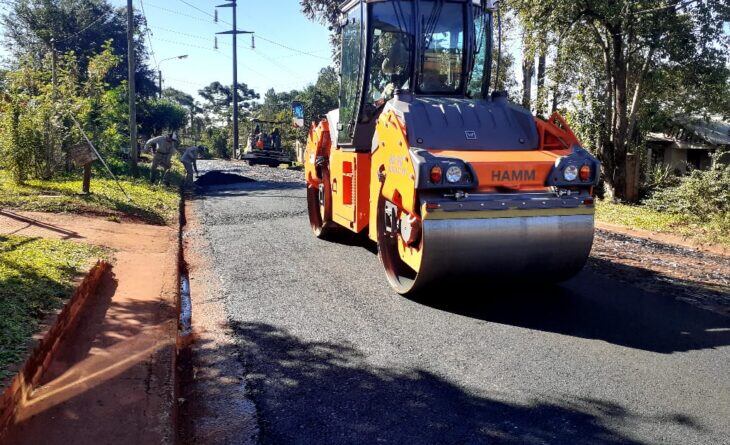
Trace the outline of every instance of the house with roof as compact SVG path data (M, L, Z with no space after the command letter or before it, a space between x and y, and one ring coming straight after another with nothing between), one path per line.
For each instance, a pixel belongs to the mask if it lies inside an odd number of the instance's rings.
M649 158L653 165L667 166L678 175L685 174L688 170L697 169L710 169L717 160L716 153L726 152L730 151L730 122L723 121L718 116L708 120L702 119L685 119L679 118L672 121L664 131L652 132L647 135L647 145Z

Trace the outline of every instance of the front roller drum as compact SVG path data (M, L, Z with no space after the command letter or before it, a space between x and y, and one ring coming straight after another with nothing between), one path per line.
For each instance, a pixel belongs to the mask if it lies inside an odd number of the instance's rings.
M381 206L378 233L379 256L390 284L399 293L404 295L420 291L431 285L448 283L452 280L484 280L485 284L498 285L533 283L553 283L563 281L578 273L586 263L592 246L594 233L594 215L541 216L461 219L425 219L421 231L421 245L422 257L418 270L414 270L401 259L398 249L399 239L387 230L387 225L392 219Z

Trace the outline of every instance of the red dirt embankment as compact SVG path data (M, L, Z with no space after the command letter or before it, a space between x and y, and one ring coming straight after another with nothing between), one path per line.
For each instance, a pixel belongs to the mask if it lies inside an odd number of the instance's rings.
M18 405L13 422L2 441L3 445L22 444L38 444L173 443L175 403L174 370L176 354L178 276L178 250L177 231L173 228L130 223L117 223L99 219L72 215L0 211L0 233L71 240L105 246L114 250L113 268L102 275L98 289L81 310L77 327L63 335L50 361L43 366L35 387Z

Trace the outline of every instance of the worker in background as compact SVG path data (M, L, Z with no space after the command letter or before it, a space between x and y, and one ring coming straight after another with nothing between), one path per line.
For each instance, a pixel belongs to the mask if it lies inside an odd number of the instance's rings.
M181 157L181 161L185 168L186 172L186 176L185 185L188 186L194 185L193 184L194 173L196 176L198 173L197 164L197 160L205 149L201 146L193 146L186 149L185 150Z
M163 173L163 177L162 178L165 185L169 185L168 173L171 168L172 157L175 151L177 139L173 132L169 134L153 138L147 141L145 145L145 150L152 149L153 157L150 179L152 183L156 182L157 176L157 169L162 167Z
M279 128L278 127L273 130L271 135L272 145L273 149L278 150L282 149L281 148L281 136Z

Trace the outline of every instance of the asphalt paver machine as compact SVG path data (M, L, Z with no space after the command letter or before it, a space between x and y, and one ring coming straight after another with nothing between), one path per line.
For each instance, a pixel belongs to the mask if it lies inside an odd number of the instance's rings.
M250 165L254 165L261 164L276 167L282 164L291 165L292 161L292 155L282 145L280 130L284 124L283 122L264 120L255 118L251 120L251 133L249 134L246 146L240 158L245 161Z

